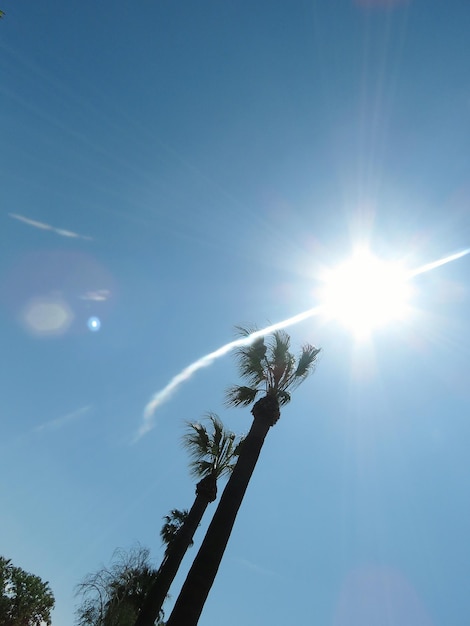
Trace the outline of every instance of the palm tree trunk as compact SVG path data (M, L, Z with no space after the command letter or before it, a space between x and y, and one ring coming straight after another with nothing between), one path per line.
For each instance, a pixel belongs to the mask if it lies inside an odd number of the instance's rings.
M178 531L176 538L166 554L158 571L157 578L150 589L134 626L153 626L160 613L163 604L183 558L201 521L208 504L216 499L217 488L215 476L210 475L202 479L196 487L196 498L183 525Z
M279 404L274 396L265 396L255 404L252 410L254 420L250 430L243 442L238 461L226 486L205 537L175 604L166 626L196 626L215 578L233 527L236 517L269 429L279 419Z

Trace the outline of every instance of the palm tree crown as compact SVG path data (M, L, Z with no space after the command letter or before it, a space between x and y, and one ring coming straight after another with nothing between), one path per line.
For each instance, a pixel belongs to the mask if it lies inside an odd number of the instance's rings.
M280 406L287 404L291 399L290 392L300 385L314 369L320 349L308 344L302 346L300 354L297 359L290 351L290 336L285 332L280 330L275 332L266 339L261 337L249 344L238 349L236 354L240 376L247 381L248 385L234 385L228 389L226 402L230 406L248 406L254 402L259 394L275 397ZM254 330L241 327L237 327L239 334L248 337Z
M178 532L185 522L188 516L189 512L187 509L182 510L176 509L172 509L168 515L164 516L165 521L160 531L160 536L165 547L165 556L169 553L176 538ZM192 546L193 542L191 540L190 547Z
M205 426L198 422L187 422L187 430L182 439L184 447L188 450L190 458L190 470L192 475L197 478L212 477L216 479L232 471L239 453L239 448L241 441L234 433L226 430L217 415L213 413L208 413L207 418L210 422L212 427L209 431Z

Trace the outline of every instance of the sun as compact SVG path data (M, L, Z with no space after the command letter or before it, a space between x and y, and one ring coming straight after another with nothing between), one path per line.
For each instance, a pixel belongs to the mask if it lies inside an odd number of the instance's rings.
M409 304L411 294L410 275L400 263L383 261L367 250L357 250L350 259L335 268L326 270L323 276L323 286L320 291L320 299L322 310L327 319L335 320L350 330L356 338L366 338L375 330L393 321L403 320L409 315L411 308Z

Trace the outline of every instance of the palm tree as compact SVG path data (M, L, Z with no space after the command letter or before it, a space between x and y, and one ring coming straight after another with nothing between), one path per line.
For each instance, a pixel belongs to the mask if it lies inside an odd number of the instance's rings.
M192 544L194 534L209 503L215 501L217 494L217 479L233 470L240 448L240 442L232 432L225 430L221 421L215 414L209 414L210 430L199 423L188 423L188 428L183 438L183 444L189 452L191 459L190 467L192 475L200 479L196 486L196 498L188 514L175 510L166 518L167 522L162 529L162 537L167 545L164 558L158 571L158 575L143 604L135 626L152 626L159 613L183 558L187 550Z
M253 421L251 428L243 443L237 463L228 481L202 544L190 570L166 626L196 626L219 567L239 509L268 431L280 418L280 406L287 404L291 399L290 392L303 382L314 369L320 350L310 345L304 345L297 360L290 352L290 337L283 331L273 333L266 342L262 337L239 349L237 354L240 375L248 382L247 386L233 386L227 392L227 404L234 406L249 406L261 394L252 409ZM238 329L243 336L249 337L251 330Z

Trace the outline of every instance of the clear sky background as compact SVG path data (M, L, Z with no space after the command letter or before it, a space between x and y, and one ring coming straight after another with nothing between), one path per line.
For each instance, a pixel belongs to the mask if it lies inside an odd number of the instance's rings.
M212 409L237 433L249 430L250 410L224 409L224 389L239 379L230 355L196 374L156 414L155 429L132 445L148 399L191 361L233 339L236 323L267 325L315 306L321 268L343 261L359 240L385 258L402 259L412 268L470 247L470 5L467 0L361 0L206 0L199 2L161 0L78 2L3 0L6 16L0 23L0 553L49 582L56 596L54 626L74 625L74 588L84 575L109 561L115 547L149 546L157 565L162 555L158 531L169 509L189 507L195 497L187 456L180 443L184 420L196 420ZM290 328L294 346L308 341L324 349L316 372L296 393L267 440L200 623L204 626L313 624L324 626L467 626L470 618L469 565L470 398L468 325L470 256L416 277L413 316L377 331L371 341L358 343L345 328L313 318ZM175 596L204 533L202 525L171 593ZM102 322L98 331L87 326L94 315Z

